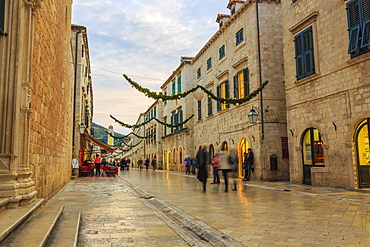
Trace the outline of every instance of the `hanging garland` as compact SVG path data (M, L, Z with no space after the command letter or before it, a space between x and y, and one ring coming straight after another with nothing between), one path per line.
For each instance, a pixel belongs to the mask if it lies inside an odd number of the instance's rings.
M195 87L187 91L172 95L165 95L161 93L150 91L150 89L141 87L137 82L135 82L129 78L126 74L123 74L124 77L134 88L143 93L148 97L157 100L177 100L181 98L183 98L190 94L194 92L199 88L205 92L208 96L217 101L221 103L223 103L237 105L244 103L256 96L261 92L268 83L268 81L266 81L257 89L248 95L240 99L224 98L219 97L215 95L204 87L200 85L198 85Z
M117 119L111 115L110 116L110 117L122 126L127 128L134 129L138 128L152 121L153 120L157 121L157 122L170 128L175 128L180 126L184 124L190 120L194 115L194 114L189 117L189 118L182 122L177 124L169 124L161 121L155 117L152 118L139 124L133 125L128 124L121 121Z
M131 135L133 135L141 139L145 139L147 137L143 137L138 135L133 132L130 133L126 135L124 135L121 137L120 137L113 135L107 131L106 132L107 134L113 138L119 140L129 137Z
M132 148L133 148L139 145L143 140L141 140L141 141L134 145L130 145L123 142L124 145L129 147Z

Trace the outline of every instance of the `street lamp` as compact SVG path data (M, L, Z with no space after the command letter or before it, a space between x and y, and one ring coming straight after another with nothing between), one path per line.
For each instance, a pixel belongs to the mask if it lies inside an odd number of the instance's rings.
M205 94L201 91L203 90L198 89L194 92L193 97L198 101L202 100L202 99L204 95Z
M250 122L251 123L253 124L257 122L258 116L258 108L254 107L252 107L252 110L251 108L249 115L248 113L248 117ZM257 113L256 111L257 109Z
M85 126L84 123L80 123L79 128L81 134L84 134L85 130Z

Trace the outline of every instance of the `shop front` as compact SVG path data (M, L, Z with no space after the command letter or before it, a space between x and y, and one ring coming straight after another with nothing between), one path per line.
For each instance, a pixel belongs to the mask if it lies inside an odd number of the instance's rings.
M370 154L369 141L370 119L365 119L367 120L362 121L358 127L355 133L355 147L356 163L358 174L358 184L359 188L370 188Z

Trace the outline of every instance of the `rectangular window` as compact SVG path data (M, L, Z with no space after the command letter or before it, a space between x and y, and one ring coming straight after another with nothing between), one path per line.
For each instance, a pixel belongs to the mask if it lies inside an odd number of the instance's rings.
M82 52L81 53L82 57L84 57L84 51L85 53L84 49L84 45L83 44L81 48Z
M243 40L244 39L243 36L243 28L239 30L236 34L236 45L240 44Z
M174 115L174 123L175 125L179 123L179 115L180 114L176 113ZM174 130L174 131L178 131L179 129L179 127L175 127Z
M246 68L241 71L237 73L234 77L234 98L240 99L245 97L250 94L249 83L249 70L250 69Z
M225 81L221 83L221 84L217 86L217 96L224 99L229 98L229 84L228 80ZM217 109L218 111L223 110L229 108L230 105L229 104L217 102Z
M164 136L168 135L167 134L167 126L165 125L163 125L163 128ZM164 122L166 125L167 121L167 117L164 117Z
M178 76L177 80L178 92L179 93L181 93L182 88L181 87L181 76L182 75Z
M208 116L211 116L213 114L212 109L212 98L208 96L208 103L207 101L208 109Z
M0 0L0 35L5 35L5 29L4 31L5 23L5 0Z
M172 95L175 95L176 93L176 84L174 80L172 83Z
M164 103L165 106L167 103L167 101L165 99L163 103ZM167 92L164 92L164 95L167 95Z
M171 120L171 125L175 124L174 123L174 113L172 113ZM174 129L172 126L171 128L171 133L175 132L174 131Z
M219 60L220 60L225 57L225 45L223 45L219 50Z
M346 4L349 36L349 40L348 53L354 56L364 54L370 50L370 0L352 0Z
M198 107L198 120L201 120L202 118L202 114L201 116L202 111L201 104L201 100L198 100L198 105L197 103Z
M294 37L295 47L296 70L297 78L298 80L304 78L313 74L315 74L314 63L314 54L313 41L312 26L309 27Z
M201 68L198 68L197 71L197 78L198 80L201 76Z
M235 14L235 7L231 9L231 15Z
M207 61L207 70L210 70L212 67L212 61L210 57Z

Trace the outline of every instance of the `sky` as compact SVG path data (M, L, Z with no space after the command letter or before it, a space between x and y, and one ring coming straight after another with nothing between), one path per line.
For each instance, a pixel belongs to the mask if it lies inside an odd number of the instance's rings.
M92 75L94 111L93 122L108 128L111 123L115 132L126 134L131 133L130 129L125 128L114 122L110 115L125 123L135 124L140 114L144 112L155 102L131 87L121 74L125 74L142 86L158 92L161 86L179 65L181 56L195 56L218 29L218 24L216 20L218 14L229 14L227 7L229 0L113 0L73 0L73 16L72 23L87 27L87 33Z

